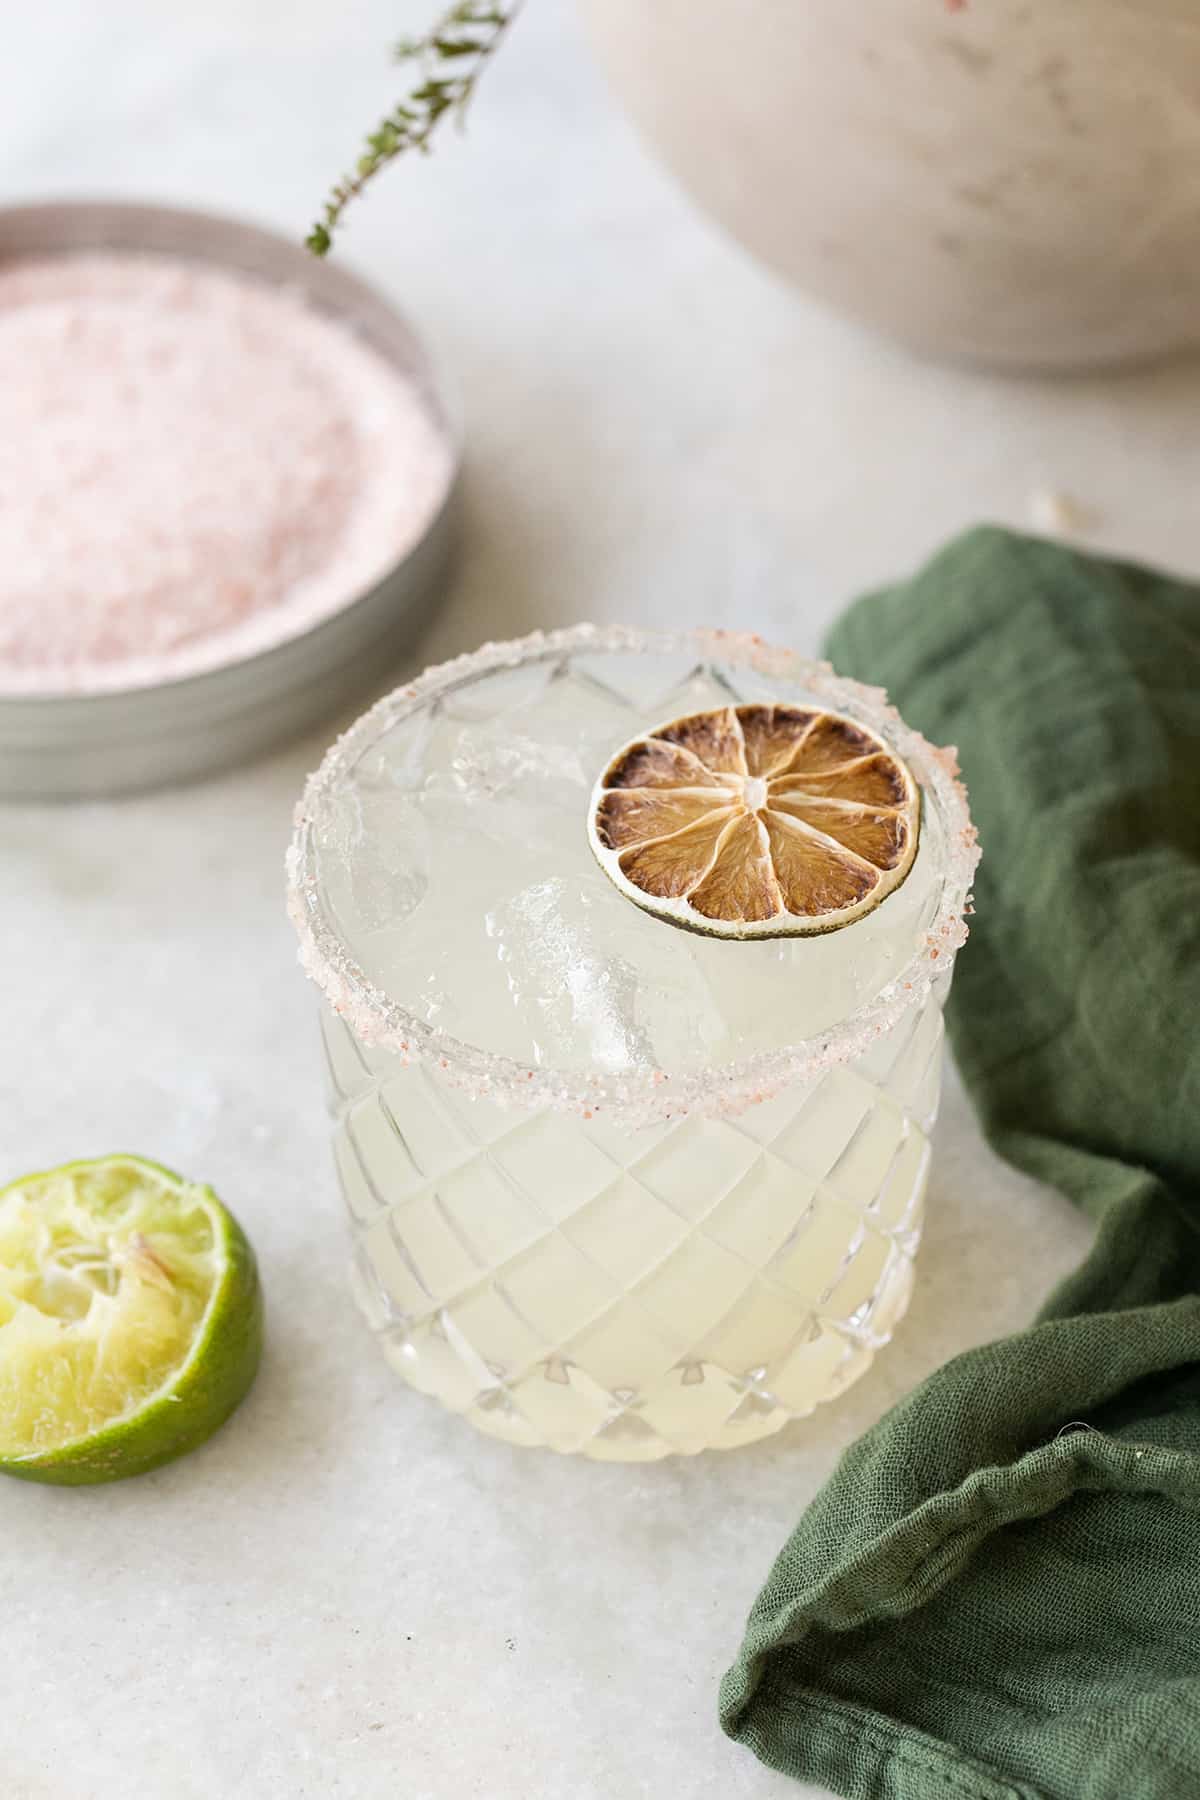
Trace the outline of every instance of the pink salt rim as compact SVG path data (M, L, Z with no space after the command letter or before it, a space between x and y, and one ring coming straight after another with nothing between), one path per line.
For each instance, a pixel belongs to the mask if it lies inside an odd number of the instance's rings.
M935 978L948 973L967 934L970 886L980 853L954 748L937 748L903 722L884 691L835 674L830 665L765 643L755 635L703 629L676 633L583 624L492 644L431 668L377 702L330 748L295 809L295 834L287 855L288 910L300 939L299 961L334 1010L364 1045L392 1052L404 1063L420 1060L472 1097L515 1106L613 1117L630 1126L667 1120L688 1112L731 1117L834 1065L854 1060L926 997ZM322 910L312 827L366 750L404 719L438 698L496 671L579 652L678 654L791 682L883 735L905 761L940 813L946 843L940 905L923 942L899 974L858 1010L818 1036L707 1069L682 1071L643 1068L600 1073L534 1067L465 1042L419 1018L368 979Z

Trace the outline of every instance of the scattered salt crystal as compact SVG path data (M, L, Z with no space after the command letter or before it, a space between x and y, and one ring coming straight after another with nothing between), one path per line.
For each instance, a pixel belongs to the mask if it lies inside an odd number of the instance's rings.
M364 592L417 541L446 491L450 452L418 393L391 364L343 326L307 306L300 295L197 264L131 254L86 254L8 263L0 276L0 692L92 691L142 685L219 666L292 637Z
M1085 508L1067 494L1053 489L1039 489L1031 495L1029 506L1031 521L1037 530L1056 535L1071 535L1079 533L1088 526L1089 516Z

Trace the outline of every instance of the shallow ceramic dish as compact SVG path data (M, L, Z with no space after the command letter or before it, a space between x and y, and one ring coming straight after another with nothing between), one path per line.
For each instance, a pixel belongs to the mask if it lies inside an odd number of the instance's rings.
M457 437L425 351L410 325L391 305L343 268L318 262L298 245L252 225L195 211L127 203L67 202L0 208L0 260L100 250L139 251L198 261L302 290L312 306L346 323L407 377L447 445L447 479L423 535L406 555L365 593L348 594L341 610L262 652L192 675L154 685L96 694L0 695L0 798L93 797L190 779L246 760L345 705L385 669L433 608L449 553L458 459Z

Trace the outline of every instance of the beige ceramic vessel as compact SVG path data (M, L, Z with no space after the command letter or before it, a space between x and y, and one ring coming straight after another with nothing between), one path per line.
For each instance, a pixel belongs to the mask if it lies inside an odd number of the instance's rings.
M596 47L632 116L691 193L747 247L806 292L929 353L1016 368L1070 368L1141 358L1200 343L1200 7L1192 0L974 0L958 11L940 0L633 0L582 0Z

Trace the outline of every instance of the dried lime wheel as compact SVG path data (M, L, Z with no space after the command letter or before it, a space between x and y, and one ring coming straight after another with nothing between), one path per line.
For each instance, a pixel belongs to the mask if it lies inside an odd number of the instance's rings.
M747 704L706 711L665 723L621 748L593 790L589 821L590 844L617 888L652 915L709 935L740 939L832 932L869 913L903 882L917 853L920 815L920 790L906 766L880 737L849 717L830 711L783 705Z

